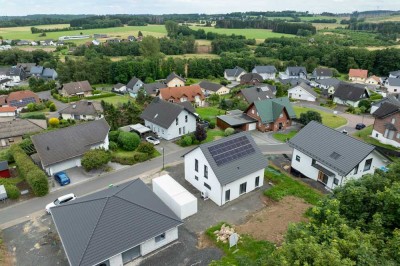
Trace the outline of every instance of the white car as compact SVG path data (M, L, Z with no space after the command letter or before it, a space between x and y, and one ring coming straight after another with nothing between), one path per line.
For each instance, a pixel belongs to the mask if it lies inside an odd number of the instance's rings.
M68 194L63 196L61 196L54 201L48 204L47 204L45 208L47 213L50 214L50 208L61 205L62 204L69 202L76 199L77 197L72 193Z
M153 145L157 145L160 144L160 140L152 136L148 136L147 138L146 136L146 141L153 144Z

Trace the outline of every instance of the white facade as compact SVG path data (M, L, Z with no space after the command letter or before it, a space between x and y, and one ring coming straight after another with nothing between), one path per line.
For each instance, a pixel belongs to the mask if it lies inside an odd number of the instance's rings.
M250 192L263 185L264 169L255 169L254 173L250 174L224 186L222 186L200 148L197 148L184 156L185 178L191 184L198 190L206 194L208 198L215 202L218 206L222 206L224 204L237 198L241 195ZM240 194L240 185L246 183L246 191ZM195 160L198 160L198 167L197 172L195 166ZM205 165L208 173L207 178L205 176ZM229 191L229 199L226 198L227 191ZM258 176L258 186L256 186L256 180Z
M195 131L196 129L196 117L192 114L185 110L182 110L178 117L173 122L167 129L149 121L145 120L145 126L149 128L160 137L166 140L171 140L182 136ZM185 121L187 116L187 122Z
M254 70L253 68L252 73L256 73L260 75L264 80L274 80L275 78L275 73L258 73L255 68Z
M313 162L313 158L295 149L293 150L292 158L291 167L300 172L307 177L316 181L318 181L318 177L321 171L311 165L314 163L321 165L324 168L334 174L327 177L326 183L323 182L327 188L332 189L336 187L346 183L348 180L361 178L364 175L369 174L373 174L375 170L387 165L389 161L381 155L375 151L372 152L358 164L358 166L350 171L350 173L345 176L342 176L332 169L326 166L321 162L317 161ZM369 169L364 171L364 169L367 160L372 159L372 163Z
M104 117L103 114L95 115L76 115L63 113L62 115L61 113L62 118L66 120L70 119L73 120L96 120L100 119Z
M307 101L316 101L316 97L300 86L296 86L288 90L288 97L292 99L295 99Z
M279 77L282 79L294 79L298 78L307 79L307 77L306 73L301 72L301 73L298 74L300 75L291 75L288 68L287 68L285 72L281 72L279 73Z
M8 112L0 112L0 117L15 117L16 115L16 113L11 111L6 111Z
M392 139L386 138L385 138L383 134L379 132L374 129L373 130L371 136L372 137L376 139L380 142L384 144L391 145L395 147L400 148L400 143Z
M359 102L363 99L361 99L358 101L343 100L337 97L334 97L333 100L333 102L338 104L345 105L349 105L354 107L358 107Z
M390 93L400 93L400 86L392 86L388 84L390 83L386 82L385 85L386 89L387 87L387 92Z
M247 73L244 71L240 73L237 77L235 76L228 76L225 70L224 74L224 78L229 81L235 81L240 82L241 77L245 74Z

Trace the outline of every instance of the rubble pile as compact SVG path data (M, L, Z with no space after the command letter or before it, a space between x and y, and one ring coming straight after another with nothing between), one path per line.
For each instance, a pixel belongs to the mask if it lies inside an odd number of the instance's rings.
M235 229L232 227L226 226L228 225L223 224L219 230L214 231L214 235L215 234L217 238L217 242L221 242L220 241L224 243L228 243L229 239L230 236L235 233ZM238 234L239 238L240 240L240 236Z

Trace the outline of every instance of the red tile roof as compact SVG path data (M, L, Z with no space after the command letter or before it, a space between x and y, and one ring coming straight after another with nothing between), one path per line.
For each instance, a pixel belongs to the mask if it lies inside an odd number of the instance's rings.
M173 98L174 102L180 102L181 97L186 97L188 101L193 102L196 95L200 96L201 101L205 99L204 95L199 85L192 85L190 86L173 87L163 88L159 90L159 91L161 98L168 101L169 100Z
M368 70L358 69L350 69L349 72L349 77L354 77L365 78L365 80L368 76Z
M39 99L38 95L33 92L28 90L23 90L25 91L19 91L13 92L8 95L7 100L8 103L14 100L17 101L19 101L27 98L31 98L31 97L35 98L36 103L40 103L40 99Z
M0 113L5 112L14 112L18 109L15 107L0 107Z

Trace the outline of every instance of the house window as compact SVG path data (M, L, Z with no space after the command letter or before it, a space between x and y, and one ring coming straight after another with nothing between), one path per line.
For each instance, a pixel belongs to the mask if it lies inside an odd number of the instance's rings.
M336 178L334 178L333 182L335 185L339 185L339 180Z
M198 172L198 161L199 160L195 159L195 171Z
M392 118L391 123L394 124L395 124L396 119L394 118Z
M209 186L208 184L204 182L204 187L209 188L207 189L211 190L210 184Z
M178 125L179 121L178 117L177 119L176 117L176 125Z
M255 179L255 187L258 187L259 186L259 182L260 178L258 175Z
M183 134L187 134L186 133L185 127L181 128L183 129Z
M300 156L298 155L296 155L296 161L300 162Z
M255 112L253 108L251 112L252 112L253 115Z
M205 164L204 166L204 176L207 180L208 178L208 168Z
M354 174L357 174L358 173L359 165L359 164L355 167L354 172Z
M378 137L378 133L377 132L375 136Z
M246 193L247 183L247 182L240 184L239 194L241 194Z
M195 176L195 180L198 181L198 176Z
M225 193L225 201L229 201L230 199L230 190L226 190Z
M185 115L185 121L187 124L188 120L188 115Z
M173 103L175 101L172 99L170 99L169 102Z
M367 160L366 160L364 168L364 171L366 171L370 170L372 163L372 158Z
M180 129L179 127L179 135L183 134L181 133L182 131L181 127Z
M158 243L166 239L166 234L164 233L160 235L155 237L155 242Z
M397 133L397 134L396 138L399 139L400 139L400 133Z

